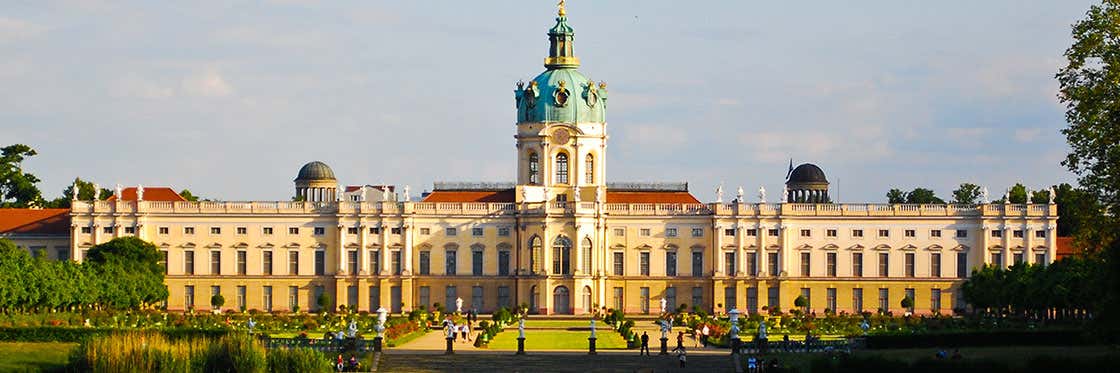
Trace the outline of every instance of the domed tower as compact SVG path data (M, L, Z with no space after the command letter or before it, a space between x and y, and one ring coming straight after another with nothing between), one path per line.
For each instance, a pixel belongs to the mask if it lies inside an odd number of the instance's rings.
M787 191L787 201L791 203L832 203L828 193L829 183L822 169L813 164L806 163L798 166L790 171L787 177L786 185Z
M337 196L337 180L331 168L325 163L318 161L313 161L302 166L298 173L297 177L294 181L296 190L296 197L302 200L312 202L324 202L335 201Z
M543 60L546 70L528 82L518 82L515 92L517 119L518 185L526 187L516 198L534 200L578 200L590 201L605 194L605 166L607 89L605 83L593 81L579 71L580 62L574 53L574 30L567 22L565 9L561 4L555 24L547 33L550 42L549 55Z

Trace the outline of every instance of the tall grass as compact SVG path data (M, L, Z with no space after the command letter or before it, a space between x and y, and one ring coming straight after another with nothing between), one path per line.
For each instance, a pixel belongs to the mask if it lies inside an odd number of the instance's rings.
M203 338L187 338L172 340L157 332L128 332L92 338L82 343L71 358L71 368L78 371L114 372L155 372L182 373L203 371L208 372L264 372L268 369L265 349L248 335L229 335L217 339Z
M332 368L331 360L327 356L320 352L312 349L300 348L287 349L283 348L269 350L267 357L268 371L276 373L331 372Z

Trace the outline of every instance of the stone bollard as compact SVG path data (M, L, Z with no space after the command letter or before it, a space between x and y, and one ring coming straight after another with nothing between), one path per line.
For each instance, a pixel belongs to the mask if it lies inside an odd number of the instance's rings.
M382 347L383 339L381 336L376 336L373 341L374 347L374 352L380 352L382 351Z
M519 337L518 339L517 337L518 343L518 348L516 354L517 355L525 355L524 343L525 339L524 337Z
M589 337L591 338L588 338L589 344L589 355L595 355L597 354L596 349L596 342L597 338L593 337Z
M449 355L454 354L453 346L454 344L454 337L447 337L446 340L446 346L445 355Z
M661 343L660 346L660 351L659 355L668 355L668 351L667 346L668 339L667 337L663 337L659 339Z

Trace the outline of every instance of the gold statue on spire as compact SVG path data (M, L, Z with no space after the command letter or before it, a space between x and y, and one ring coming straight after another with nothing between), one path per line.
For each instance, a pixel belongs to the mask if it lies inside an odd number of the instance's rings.
M566 11L565 6L566 0L559 0L559 3L557 4L558 8L558 15L562 17L566 15Z

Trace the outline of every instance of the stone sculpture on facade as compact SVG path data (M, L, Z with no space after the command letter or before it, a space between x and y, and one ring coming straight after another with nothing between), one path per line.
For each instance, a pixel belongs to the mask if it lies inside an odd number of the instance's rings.
M764 187L760 185L759 189L758 190L758 195L759 203L766 203L766 191Z

